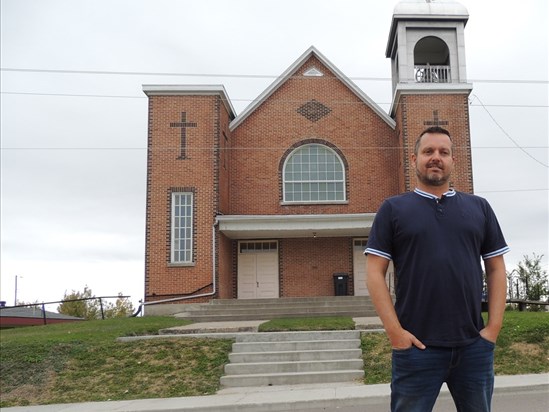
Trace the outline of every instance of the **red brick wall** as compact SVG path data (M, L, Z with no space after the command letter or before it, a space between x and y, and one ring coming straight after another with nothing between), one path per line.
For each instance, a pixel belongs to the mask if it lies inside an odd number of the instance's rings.
M233 265L233 253L236 253L233 249L233 241L222 234L219 235L218 258L218 271L219 275L218 288L218 298L225 299L231 299L235 297L236 285L236 269Z
M413 95L407 95L401 96L396 114L397 129L400 133L400 144L403 148L401 156L401 168L404 179L400 187L400 191L413 190L416 186L416 175L410 158L417 138L424 129L432 125L435 111L441 126L450 132L453 142L455 162L455 168L451 181L456 190L473 193L473 185L469 115L468 94Z
M287 81L233 131L229 130L229 115L219 96L149 96L149 148L148 157L145 289L146 300L155 300L192 292L205 293L212 291L212 229L217 213L241 215L268 214L335 214L375 212L386 197L415 188L415 174L409 160L416 138L432 119L436 110L438 118L453 136L456 160L453 182L458 190L472 192L472 174L467 95L405 95L401 97L396 114L396 132L313 56ZM304 239L279 239L280 253L280 297L334 295L333 273L344 272L350 274L349 294L353 295L352 238L308 238ZM281 165L291 150L306 141L322 141L341 154L346 166L347 202L343 204L282 205ZM183 189L192 191L194 195L194 264L189 266L174 266L169 263L170 229L170 191ZM219 298L235 298L237 288L236 241L227 238L216 229L216 279ZM329 113L317 121L309 120L297 111L301 106L313 99L331 109ZM180 122L182 112L186 112L186 121L197 125L187 129L186 159L179 159L181 129L169 124ZM321 77L306 77L302 74L313 66L325 74ZM207 301L209 297L193 301Z
M349 274L352 284L352 245L349 238L303 238L301 239L284 239L279 242L282 261L280 269L281 283L280 297L334 296L333 274L343 272ZM353 294L352 286L350 287L349 295Z
M220 177L215 166L220 161L218 146L223 129L228 133L228 116L218 96L149 96L148 162L147 167L147 208L145 274L145 292L146 300L155 300L192 292L207 293L213 289L209 285L212 281L212 228L219 201L217 193ZM170 264L170 215L171 191L190 191L194 193L194 238L193 265L183 266ZM181 112L185 112L189 123L196 123L196 127L189 127L186 131L186 159L181 159L181 129L170 124L181 122Z
M298 70L297 74L286 82L232 132L230 214L306 214L375 212L383 199L397 191L398 157L397 143L393 129L368 107L324 66L313 57ZM347 193L348 205L281 205L282 195L281 177L279 173L280 164L292 146L308 139L321 139L336 147L347 161ZM332 109L328 115L315 122L309 120L297 112L298 108L313 99ZM325 74L321 77L303 77L303 73L314 66Z

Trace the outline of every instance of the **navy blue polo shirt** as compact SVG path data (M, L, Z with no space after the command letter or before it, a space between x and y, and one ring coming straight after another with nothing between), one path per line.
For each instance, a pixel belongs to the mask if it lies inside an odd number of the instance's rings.
M462 346L472 342L479 337L479 332L484 326L481 314L481 303L483 288L481 258L486 259L504 254L509 250L494 212L486 200L477 196L451 190L440 198L417 189L415 191L392 197L384 201L375 217L365 252L393 260L395 269L395 310L402 326L413 334L426 345L448 347Z

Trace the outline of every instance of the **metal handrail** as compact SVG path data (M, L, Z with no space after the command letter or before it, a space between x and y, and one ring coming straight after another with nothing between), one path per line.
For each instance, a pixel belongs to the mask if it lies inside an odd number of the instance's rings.
M118 295L116 296L104 296L87 298L71 299L56 301L37 303L29 303L20 305L10 306L0 306L0 310L4 309L8 309L28 307L35 307L40 306L41 308L44 325L48 324L47 323L47 318L46 314L45 305L60 303L93 300L99 300L101 313L101 317L104 321L105 317L104 312L103 303L102 299L112 299L125 298L129 298L132 296L126 296Z

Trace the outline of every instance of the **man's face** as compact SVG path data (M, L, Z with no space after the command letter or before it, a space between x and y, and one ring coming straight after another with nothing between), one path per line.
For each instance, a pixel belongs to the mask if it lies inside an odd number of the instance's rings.
M447 135L438 133L427 133L422 136L419 146L417 155L412 155L412 160L415 164L416 174L420 182L428 186L441 186L447 184L454 167L454 159L452 153L452 144L450 139Z

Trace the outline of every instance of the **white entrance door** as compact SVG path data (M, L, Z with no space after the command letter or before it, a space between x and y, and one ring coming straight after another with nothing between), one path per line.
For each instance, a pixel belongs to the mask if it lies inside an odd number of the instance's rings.
M367 239L355 239L353 243L353 260L354 286L355 296L369 296L369 292L366 286L366 269L367 271L366 258L364 252L367 243ZM394 269L393 262L391 261L387 270L386 278L387 284L391 293L394 294Z
M279 298L278 250L276 241L256 241L254 242L239 242L238 265L238 299L269 298Z

